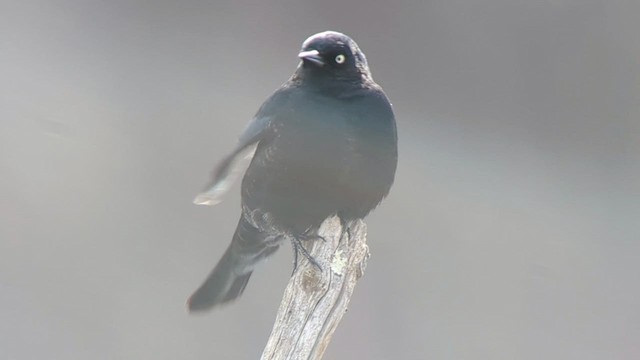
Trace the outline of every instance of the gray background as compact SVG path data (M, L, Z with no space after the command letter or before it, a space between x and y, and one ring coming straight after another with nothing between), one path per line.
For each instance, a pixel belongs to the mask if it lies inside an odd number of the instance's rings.
M190 204L207 179L211 168L235 142L236 137L264 99L292 74L301 42L315 32L332 29L350 34L367 54L375 77L394 102L399 127L400 159L395 187L385 204L368 218L371 260L326 356L330 359L635 359L640 357L640 232L638 227L640 186L640 1L547 0L429 1L293 1L240 3L207 1L2 1L0 13L0 359L256 359L265 343L293 263L291 249L284 248L254 275L243 297L235 304L199 317L186 314L184 303L218 259L230 239L239 213L237 185L223 203L211 209Z

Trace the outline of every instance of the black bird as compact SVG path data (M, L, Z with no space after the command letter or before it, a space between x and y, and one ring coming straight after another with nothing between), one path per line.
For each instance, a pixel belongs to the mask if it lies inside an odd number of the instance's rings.
M387 195L394 180L397 161L397 137L395 120L391 105L382 88L373 81L365 56L354 41L342 33L327 31L310 36L304 43L298 57L302 60L291 78L266 100L241 136L236 147L213 172L213 178L207 189L194 200L195 204L212 205L220 201L220 196L227 190L237 174L235 167L241 159L253 155L242 182L242 213L231 243L221 259L205 281L189 300L188 304L190 311L201 311L233 300L241 295L256 265L275 251L283 239L291 239L295 251L308 255L299 242L309 238L324 220L331 215L338 215L343 222L365 217Z

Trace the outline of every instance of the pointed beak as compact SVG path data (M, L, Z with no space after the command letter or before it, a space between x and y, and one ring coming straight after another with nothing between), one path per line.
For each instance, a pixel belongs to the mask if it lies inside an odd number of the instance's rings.
M311 50L307 51L299 52L298 57L303 60L307 60L317 65L321 66L325 65L325 62L320 55L320 53L316 50Z

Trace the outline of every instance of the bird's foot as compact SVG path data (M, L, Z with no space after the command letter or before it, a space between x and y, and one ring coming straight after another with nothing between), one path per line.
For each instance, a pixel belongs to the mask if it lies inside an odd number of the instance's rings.
M297 236L297 238L301 241L321 240L326 243L326 239L322 236L318 234L311 230L308 230L308 231L302 234Z
M320 238L324 241L327 241L322 237L317 235L313 236L304 235L297 237L291 237L291 240L294 253L294 265L292 275L298 267L298 253L302 253L303 256L315 267L319 270L322 271L321 267L318 263L305 248L302 243L302 241L316 239Z

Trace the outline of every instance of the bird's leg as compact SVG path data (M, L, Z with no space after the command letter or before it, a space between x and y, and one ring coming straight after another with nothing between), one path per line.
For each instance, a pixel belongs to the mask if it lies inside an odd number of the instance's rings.
M341 217L339 217L340 223L341 223L342 231L343 235L346 231L347 238L347 242L352 239L349 224L351 223L345 220Z
M293 237L292 236L291 240L294 258L294 264L292 272L292 277L295 272L298 266L298 252L296 243Z

